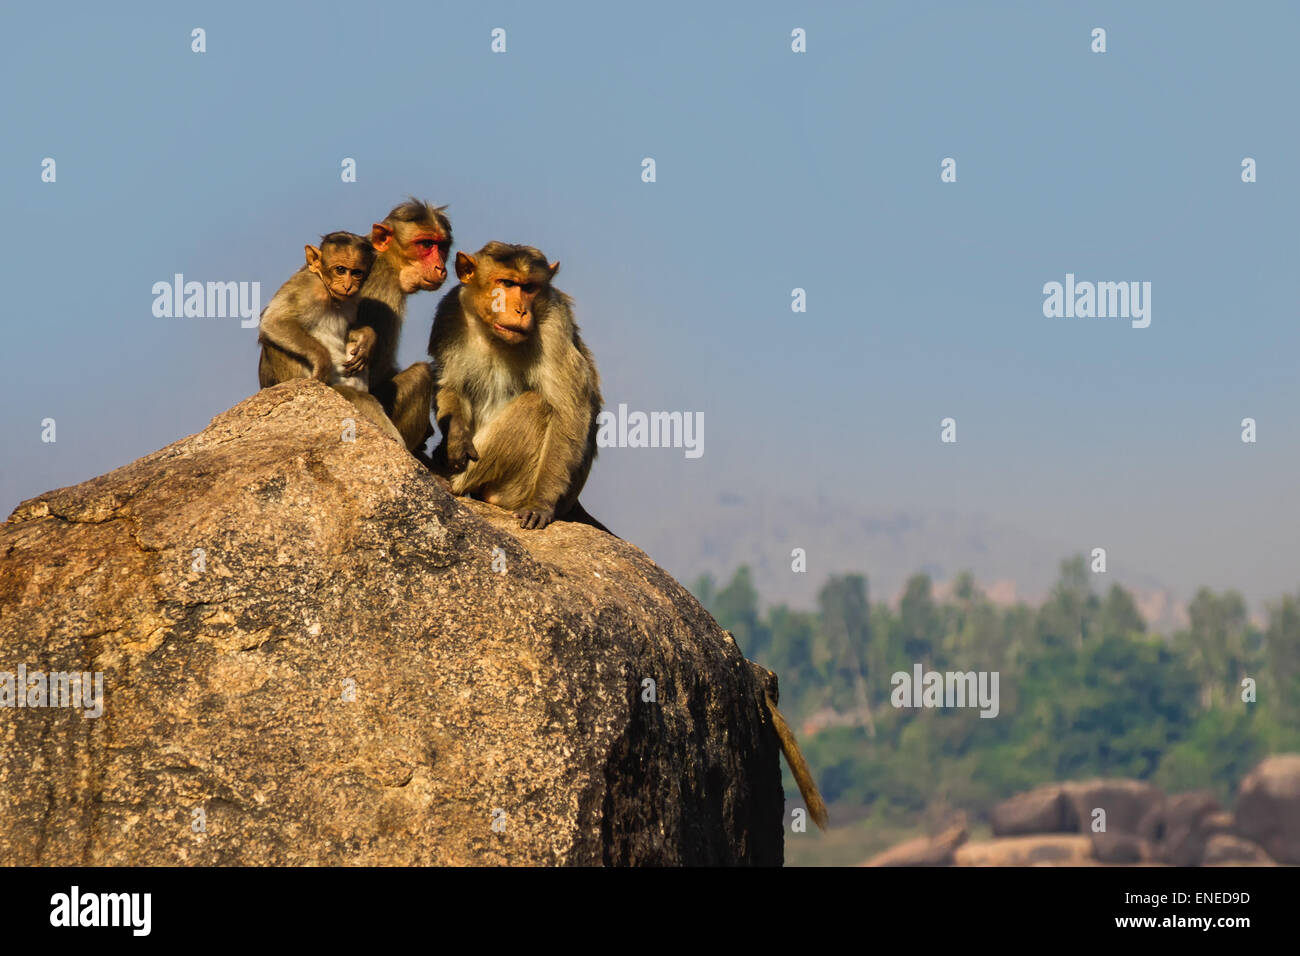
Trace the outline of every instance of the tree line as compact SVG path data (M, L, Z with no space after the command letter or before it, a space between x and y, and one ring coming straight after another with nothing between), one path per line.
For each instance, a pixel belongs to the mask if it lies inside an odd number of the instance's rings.
M857 574L830 576L819 591L815 611L762 605L748 568L742 565L722 587L706 574L691 589L750 658L779 674L782 704L828 801L865 807L894 823L914 821L921 812L961 808L982 815L997 800L1044 782L1102 776L1147 779L1171 792L1208 788L1227 802L1239 778L1266 754L1300 748L1300 593L1268 605L1262 626L1252 622L1241 594L1200 588L1188 606L1188 626L1169 635L1149 632L1132 595L1116 583L1098 594L1082 555L1062 561L1059 578L1041 604L994 605L966 572L957 578L947 598L939 599L927 574L912 575L896 608L869 598L867 577ZM1000 707L996 719L982 719L975 708L906 709L891 705L891 675L919 664L927 671L999 672Z

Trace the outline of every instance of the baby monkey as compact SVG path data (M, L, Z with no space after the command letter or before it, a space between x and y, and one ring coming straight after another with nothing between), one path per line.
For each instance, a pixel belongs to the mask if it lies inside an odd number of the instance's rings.
M374 263L377 253L367 238L339 230L322 237L320 247L305 246L306 263L277 292L261 315L259 341L262 345L259 366L259 385L264 388L297 378L313 378L336 389L386 435L400 441L401 436L376 399L369 394L368 363L377 338L373 328L356 325L360 291Z

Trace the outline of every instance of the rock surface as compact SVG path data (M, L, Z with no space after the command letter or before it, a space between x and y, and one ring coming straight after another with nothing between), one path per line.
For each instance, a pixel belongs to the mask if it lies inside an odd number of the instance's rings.
M1092 857L1099 862L1111 864L1132 864L1149 862L1156 858L1156 850L1148 841L1134 834L1120 831L1089 832L1091 843Z
M997 836L1013 836L1040 833L1066 832L1064 795L1060 784L1048 784L1014 796L995 805L991 812L992 832Z
M24 502L0 530L0 671L103 672L103 715L92 719L71 708L0 709L0 839L10 864L780 864L783 838L779 745L767 719L757 678L736 645L687 591L633 546L588 526L565 522L527 533L495 507L452 499L410 455L359 420L354 443L339 439L352 407L326 387L301 380L261 392L213 420L208 429L105 476Z
M1201 863L1208 837L1224 828L1220 824L1218 830L1211 822L1221 815L1221 806L1212 791L1200 790L1169 796L1151 809L1139 824L1138 833L1155 845L1157 858L1164 862L1179 866L1192 866ZM1230 814L1226 830L1232 829Z
M991 812L990 820L995 836L1008 836L1044 833L1091 833L1094 809L1105 809L1107 831L1137 835L1141 821L1163 802L1163 794L1156 788L1137 780L1121 779L1097 779L1043 785L998 803Z
M920 837L906 841L878 854L863 865L877 867L916 866L945 866L954 863L956 849L966 841L969 833L964 818L934 837Z
M1095 780L1045 784L997 803L989 814L995 838L947 848L930 838L913 839L884 851L863 865L955 865L978 866L1079 865L1273 865L1277 862L1300 863L1300 755L1286 754L1266 758L1242 780L1234 814L1224 811L1213 791L1201 790L1168 796L1143 781L1127 779ZM1092 832L1093 809L1106 810L1106 831Z
M1112 833L1138 834L1141 820L1164 801L1164 795L1158 788L1137 780L1121 778L1066 782L1060 785L1065 806L1065 828L1071 832L1090 833L1096 809L1104 810L1106 830Z
M971 841L955 851L955 863L959 866L1076 866L1094 864L1089 836L1069 834L1045 835L1009 837L985 841Z
M1209 837L1201 861L1202 865L1241 865L1245 864L1264 865L1276 865L1270 856L1257 844L1229 834L1216 834Z
M1235 811L1238 834L1262 847L1278 863L1300 864L1300 754L1283 754L1266 758L1243 779L1239 788Z

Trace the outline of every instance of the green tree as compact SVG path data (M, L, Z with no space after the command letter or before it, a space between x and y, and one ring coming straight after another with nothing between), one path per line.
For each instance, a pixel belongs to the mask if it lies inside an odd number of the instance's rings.
M813 613L793 610L779 604L769 611L766 625L771 637L767 657L757 658L758 662L777 674L781 698L781 708L791 719L796 715L805 716L816 709L829 705L829 697L824 679L814 664L814 649L817 639L817 618Z
M713 596L713 600L709 608L724 629L731 631L745 655L752 660L760 660L765 657L770 643L770 634L760 619L758 594L753 584L749 567L743 565L735 571L730 582Z
M1118 584L1113 583L1101 606L1098 618L1098 631L1103 636L1127 636L1132 634L1145 632L1146 628L1145 622L1132 595Z
M706 609L714 608L714 600L716 593L716 583L712 574L705 573L697 578L689 590Z
M1277 604L1269 607L1267 624L1263 634L1262 660L1260 668L1260 701L1270 713L1276 714L1278 720L1294 728L1300 725L1300 600L1288 594Z
M1099 600L1091 591L1091 579L1084 556L1078 555L1062 562L1060 568L1060 577L1051 590L1048 600L1039 611L1039 632L1042 643L1049 646L1065 646L1081 651L1099 607Z
M942 623L932 595L931 579L925 574L916 574L908 579L900 605L898 626L897 630L904 654L909 661L922 663L928 667L934 660L942 639Z
M1242 596L1234 590L1217 596L1207 588L1200 588L1188 606L1189 628L1175 636L1175 644L1186 651L1189 664L1198 679L1201 705L1207 709L1223 705L1244 672L1248 656L1246 640L1248 625L1247 611Z
M851 708L863 722L870 736L876 735L868 693L866 663L870 642L870 606L868 601L866 580L862 575L830 576L818 595L820 629L828 656L831 682L835 688L843 688L851 692Z
M1185 736L1196 715L1196 680L1179 655L1159 638L1111 636L1088 641L1082 651L1052 647L1031 661L1022 678L1022 705L1015 722L1022 759L1047 771L1046 778L1070 779L1090 775L1130 776L1145 779L1154 772L1165 749Z

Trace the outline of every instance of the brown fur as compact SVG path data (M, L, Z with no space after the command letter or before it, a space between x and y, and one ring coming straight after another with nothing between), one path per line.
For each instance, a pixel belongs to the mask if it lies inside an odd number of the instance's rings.
M765 693L765 702L779 739L782 750L811 817L820 829L825 830L828 824L828 812L805 759L792 732L771 695Z
M357 321L375 330L376 340L371 361L370 390L384 408L411 451L422 447L432 433L429 419L433 395L433 373L427 362L419 362L400 372L397 367L396 356L408 296L418 291L438 289L446 278L445 258L452 240L450 223L441 208L413 199L396 206L383 221L372 226L371 241L380 253L362 291ZM419 245L430 242L435 246L432 250Z
M305 246L306 264L279 289L260 317L259 385L264 388L296 378L312 378L330 385L351 402L362 415L395 440L402 440L376 399L365 388L365 376L375 340L374 330L357 325L358 294L376 255L366 238L339 231L323 237L320 248Z
M549 284L558 268L532 247L490 243L474 256L458 253L456 265L461 282L438 306L428 347L437 367L435 411L444 439L434 454L434 470L450 480L453 493L478 497L515 513L524 528L539 528L573 510L596 454L596 419L603 402L594 360L579 335L569 298Z

